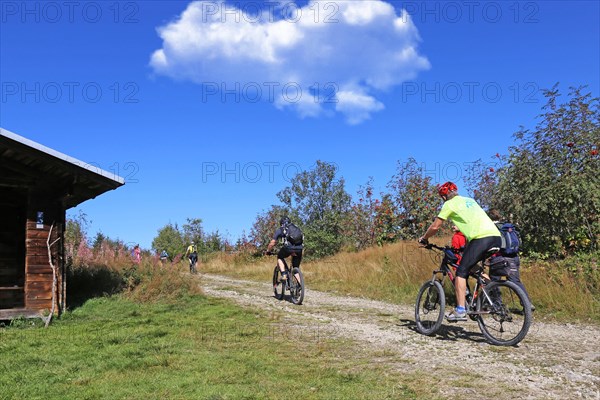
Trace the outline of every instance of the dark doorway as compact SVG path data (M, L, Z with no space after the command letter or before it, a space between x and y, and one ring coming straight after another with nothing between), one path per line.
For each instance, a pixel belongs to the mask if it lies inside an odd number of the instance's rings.
M25 248L26 222L27 195L25 191L13 188L0 187L0 309L24 308Z

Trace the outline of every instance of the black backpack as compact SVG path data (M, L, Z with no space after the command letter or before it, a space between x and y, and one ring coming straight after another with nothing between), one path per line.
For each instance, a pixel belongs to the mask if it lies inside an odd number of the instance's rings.
M293 245L303 245L303 234L301 230L297 226L292 223L288 223L283 229L283 232L287 241Z

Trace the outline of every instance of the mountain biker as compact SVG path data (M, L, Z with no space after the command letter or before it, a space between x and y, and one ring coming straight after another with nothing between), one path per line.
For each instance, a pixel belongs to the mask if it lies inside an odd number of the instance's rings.
M164 249L163 249L159 256L160 260L163 264L167 261L168 257L168 254L166 250Z
M491 247L501 247L501 234L492 221L474 199L458 195L457 185L452 182L447 182L438 187L438 193L444 203L438 215L422 237L417 241L421 244L427 245L429 238L436 234L444 222L449 219L457 226L467 239L468 243L463 253L461 262L456 272L456 309L446 317L450 322L466 321L465 297L466 293L466 283L470 270L482 259Z
M187 256L189 260L190 266L190 271L192 274L195 270L195 265L198 259L197 247L196 246L194 242L192 241L190 245L188 247L184 256L185 257Z
M531 299L524 285L520 279L520 259L518 253L510 254L503 253L502 248L499 253L494 254L490 259L490 264L493 265L498 258L504 259L508 264L508 268L506 270L506 276L507 280L514 283L521 288L531 303ZM503 224L508 223L508 221L504 220L497 209L489 209L488 215L499 229L501 228ZM502 277L491 273L490 277L492 281L498 281L502 279ZM532 311L535 311L535 306L531 304Z
M295 244L290 243L286 234L286 230L291 223L290 217L285 216L280 219L280 227L275 232L273 238L268 245L267 249L267 253L270 253L273 248L276 244L278 240L283 238L283 245L277 255L277 263L281 272L281 280L286 281L288 277L285 270L284 259L291 256L292 263L292 267L296 268L300 268L300 264L302 259L303 244ZM299 278L297 275L296 277L299 282Z

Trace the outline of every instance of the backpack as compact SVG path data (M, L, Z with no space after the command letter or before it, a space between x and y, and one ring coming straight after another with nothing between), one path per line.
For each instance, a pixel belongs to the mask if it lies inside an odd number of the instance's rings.
M303 245L303 234L301 230L297 226L292 223L289 223L284 227L283 232L287 241L293 245Z
M491 258L489 266L490 270L490 275L498 277L505 276L509 276L509 271L510 265L507 259L500 255L501 256L495 256Z
M501 254L505 256L513 257L517 256L519 252L519 248L521 244L520 235L518 231L514 225L509 223L504 223L500 224L496 224L501 233Z

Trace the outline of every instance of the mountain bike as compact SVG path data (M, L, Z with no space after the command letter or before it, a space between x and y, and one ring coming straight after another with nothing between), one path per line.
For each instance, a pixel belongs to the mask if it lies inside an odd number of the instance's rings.
M523 290L513 283L505 280L491 282L483 272L485 267L485 260L498 251L498 248L491 248L471 272L470 276L475 278L475 285L472 292L467 282L467 294L465 307L469 318L477 322L481 331L488 342L494 345L505 346L514 346L524 339L527 334L532 321L531 305ZM416 299L415 314L416 329L424 335L434 335L440 328L443 322L446 303L444 283L448 276L454 290L455 279L456 257L450 248L427 244L424 248L441 252L443 256L439 269L433 271L432 278L421 286Z
M301 305L303 301L305 292L305 288L303 274L300 268L294 267L290 270L285 259L283 261L287 275L287 279L283 280L281 278L282 275L279 267L276 263L274 270L272 284L273 282L274 297L279 300L284 299L284 294L286 290L290 292L290 298L293 304Z

